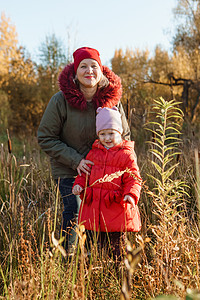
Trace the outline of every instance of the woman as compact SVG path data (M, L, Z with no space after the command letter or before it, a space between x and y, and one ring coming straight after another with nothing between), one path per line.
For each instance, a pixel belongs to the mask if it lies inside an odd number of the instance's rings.
M130 138L130 132L120 100L122 93L121 79L106 66L102 66L99 53L96 49L83 47L76 50L73 54L74 62L66 66L61 73L58 80L60 89L51 99L45 111L38 129L38 142L41 148L49 155L51 164L52 175L59 187L64 206L62 226L62 233L67 236L65 243L66 250L69 250L75 240L75 226L79 210L80 202L80 198L72 194L72 187L76 176L82 172L90 174L90 166L93 162L84 159L92 147L92 145L96 138L96 130L95 123L97 107L110 107L117 106L121 114L123 129L123 136L126 140Z

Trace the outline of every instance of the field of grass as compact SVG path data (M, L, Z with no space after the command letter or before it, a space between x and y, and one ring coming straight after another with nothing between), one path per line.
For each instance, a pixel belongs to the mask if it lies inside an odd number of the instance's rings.
M137 234L129 234L125 259L120 265L116 265L115 261L97 250L97 244L92 248L91 255L87 257L84 251L84 228L76 228L79 238L72 256L67 257L60 246L59 231L63 208L59 193L51 177L49 160L39 148L35 137L24 140L16 140L10 135L10 143L7 144L7 134L1 137L0 168L0 299L134 299L200 299L200 224L199 220L200 196L200 172L199 157L200 143L197 138L193 141L176 138L176 133L179 134L178 121L173 124L169 123L168 117L175 118L181 117L176 109L176 103L168 103L161 100L156 104L158 121L150 123L148 128L154 135L154 141L150 140L149 147L150 151L144 151L138 154L138 163L140 167L143 184L141 199L139 205L142 221L142 230Z

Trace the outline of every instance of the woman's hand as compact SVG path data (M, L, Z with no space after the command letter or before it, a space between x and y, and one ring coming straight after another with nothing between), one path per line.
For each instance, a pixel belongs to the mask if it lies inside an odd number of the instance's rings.
M81 172L85 172L84 173L89 175L91 170L91 169L88 165L88 164L90 165L94 165L94 163L88 160L84 159L82 159L79 164L77 168L77 171L80 176L81 176Z
M82 193L83 188L79 185L78 184L74 186L72 190L72 193L75 195L80 195L81 191Z
M134 207L136 206L134 198L129 195L125 195L123 201L125 202L129 202L132 206L132 208L136 208Z

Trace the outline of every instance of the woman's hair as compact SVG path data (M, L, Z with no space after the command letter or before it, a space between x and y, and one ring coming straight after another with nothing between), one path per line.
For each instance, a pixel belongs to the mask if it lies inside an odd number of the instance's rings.
M101 79L100 80L98 84L98 86L100 89L103 88L107 87L109 85L109 81L107 77L102 73ZM79 82L76 74L74 79L75 85L76 83L78 87L79 86Z
M106 76L102 74L102 76L98 84L99 89L100 88L104 88L108 86L109 85L109 81L107 77Z

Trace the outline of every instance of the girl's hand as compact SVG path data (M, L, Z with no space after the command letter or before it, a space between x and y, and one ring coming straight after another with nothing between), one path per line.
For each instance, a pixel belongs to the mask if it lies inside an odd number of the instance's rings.
M83 188L79 185L78 184L74 186L72 190L72 192L74 195L78 195L82 192Z
M88 164L90 165L94 165L94 163L88 160L84 159L82 159L79 164L77 168L77 171L80 176L81 176L81 171L84 172L84 173L89 175L91 170L91 169L88 165Z
M135 199L129 195L125 195L123 201L125 202L129 202L132 206L132 208L135 208L136 204L135 203Z

